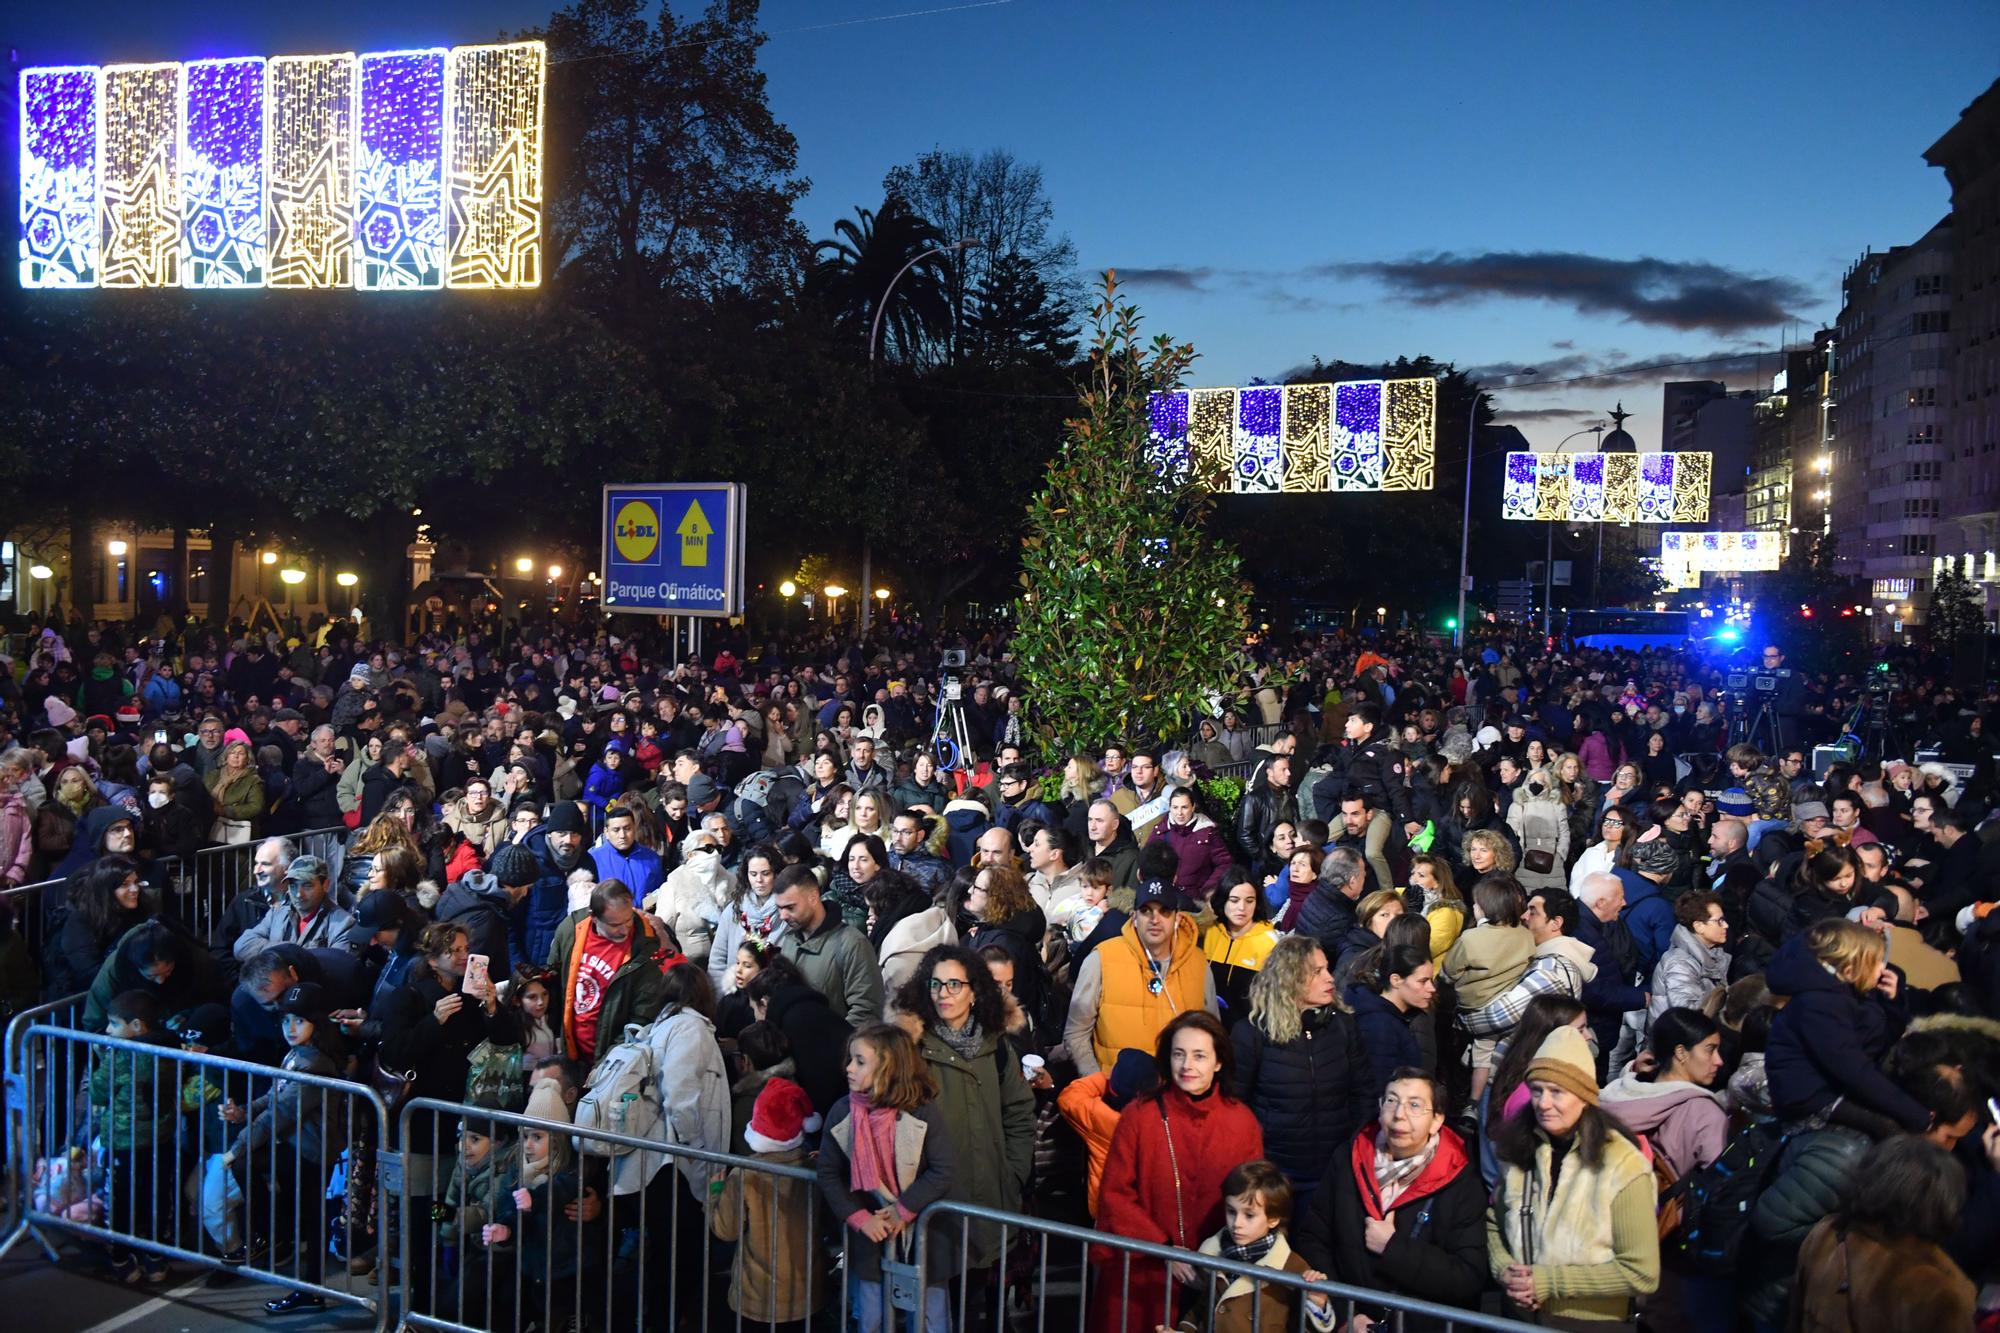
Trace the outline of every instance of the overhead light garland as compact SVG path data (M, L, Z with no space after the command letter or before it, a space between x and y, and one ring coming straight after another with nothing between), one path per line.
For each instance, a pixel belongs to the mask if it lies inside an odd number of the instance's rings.
M1436 380L1425 378L1177 390L1149 396L1147 461L1157 475L1193 476L1206 488L1245 494L1431 490L1436 482Z
M1705 453L1547 453L1513 452L1506 456L1501 512L1505 519L1540 521L1600 521L1621 523L1704 522L1708 518L1713 456Z

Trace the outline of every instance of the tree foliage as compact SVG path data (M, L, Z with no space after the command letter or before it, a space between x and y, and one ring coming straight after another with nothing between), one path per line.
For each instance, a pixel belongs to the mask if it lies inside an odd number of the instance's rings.
M1118 738L1159 738L1176 732L1212 691L1227 687L1245 663L1240 649L1247 623L1247 588L1237 579L1238 556L1203 528L1212 499L1205 487L1158 476L1146 457L1148 392L1178 386L1194 356L1191 346L1159 336L1142 346L1137 307L1119 298L1114 274L1106 274L1101 297L1093 308L1094 335L1077 418L1070 420L1043 487L1028 504L1013 646L1027 695L1035 704L1034 727L1046 753L1058 755Z
M1856 601L1852 582L1835 570L1836 544L1823 534L1800 533L1781 568L1762 582L1757 606L1762 636L1782 647L1791 666L1827 672L1853 670L1868 641L1863 617L1840 614Z
M950 303L944 286L944 255L926 253L943 247L941 235L898 198L890 197L875 211L857 207L854 219L839 219L834 225L835 236L815 243L815 261L804 292L806 303L820 305L831 316L835 329L858 347L865 347L874 331L878 304L881 308L880 356L909 365L917 362L950 336Z
M1933 648L1947 649L1984 633L1986 626L1983 597L1957 568L1948 566L1936 577L1926 618L1926 629Z

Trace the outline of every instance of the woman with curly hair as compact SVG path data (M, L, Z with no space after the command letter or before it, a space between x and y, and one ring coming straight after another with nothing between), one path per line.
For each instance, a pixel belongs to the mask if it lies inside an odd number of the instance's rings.
M1291 935L1277 942L1249 987L1248 1014L1233 1025L1230 1038L1236 1060L1232 1094L1249 1107L1263 1129L1266 1156L1284 1171L1298 1200L1308 1200L1326 1171L1330 1146L1347 1142L1373 1112L1368 1092L1369 1065L1358 1027L1337 1005L1334 979L1321 943L1308 935Z
M424 864L424 853L405 815L405 808L392 793L374 820L350 836L341 867L340 887L350 896L359 894L368 881L374 858L389 846L404 846Z
M1034 1164L1035 1099L1004 1037L1018 1011L993 978L987 963L969 948L942 945L928 952L896 996L897 1023L911 1036L939 1086L938 1106L952 1142L965 1147L945 1198L1016 1213ZM968 1309L989 1309L995 1296L987 1290L1002 1254L1000 1229L993 1223L972 1223L964 1236ZM957 1252L961 1236L954 1226L948 1247Z

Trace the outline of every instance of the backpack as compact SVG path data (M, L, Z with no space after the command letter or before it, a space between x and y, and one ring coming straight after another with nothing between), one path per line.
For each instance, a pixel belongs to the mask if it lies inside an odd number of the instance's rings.
M1720 1156L1674 1182L1661 1194L1660 1250L1663 1262L1683 1272L1721 1275L1735 1272L1744 1252L1753 1207L1775 1174L1789 1136L1772 1124L1752 1123L1730 1139Z
M484 1040L469 1054L465 1101L470 1106L518 1112L525 1108L527 1097L522 1047L518 1044L498 1045Z
M663 1139L664 1110L659 1089L660 1080L651 1046L645 1040L646 1029L634 1023L625 1027L623 1040L602 1058L592 1071L574 1115L576 1129L617 1133L645 1139ZM597 1145L595 1150L613 1157L624 1157L635 1150L630 1144L612 1142Z

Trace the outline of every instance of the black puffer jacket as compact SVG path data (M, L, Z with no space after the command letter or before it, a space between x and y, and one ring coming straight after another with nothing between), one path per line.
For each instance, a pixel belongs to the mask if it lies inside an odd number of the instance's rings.
M1742 1284L1742 1299L1746 1311L1773 1325L1781 1322L1787 1308L1801 1247L1811 1229L1837 1207L1860 1160L1871 1144L1864 1135L1840 1127L1798 1136L1785 1146L1775 1175L1753 1205L1751 1222L1754 1244Z
M497 1045L520 1044L523 1039L517 1010L501 1003L490 1017L478 1000L465 995L459 1008L441 1023L434 1008L445 996L459 992L457 986L446 987L426 960L414 964L404 985L380 1003L380 1060L385 1069L416 1072L411 1096L463 1102L471 1053L484 1039ZM411 1153L452 1152L455 1122L441 1117L434 1140L431 1114L417 1113L411 1119Z
M1353 1134L1374 1115L1370 1067L1355 1019L1330 1006L1305 1012L1300 1034L1287 1043L1275 1043L1249 1018L1236 1023L1231 1033L1235 1056L1234 1095L1251 1107L1264 1132L1265 1156L1282 1168L1301 1202L1320 1184L1333 1149L1352 1140Z

